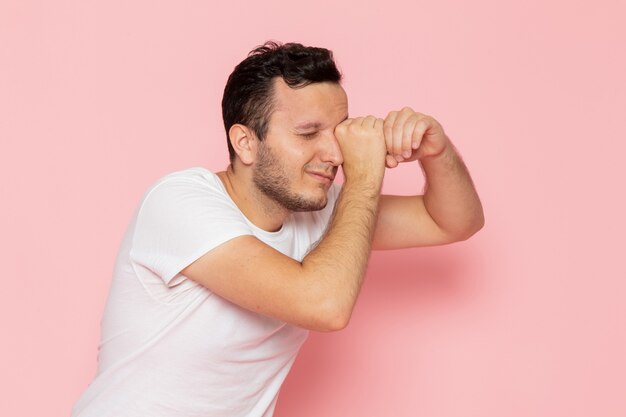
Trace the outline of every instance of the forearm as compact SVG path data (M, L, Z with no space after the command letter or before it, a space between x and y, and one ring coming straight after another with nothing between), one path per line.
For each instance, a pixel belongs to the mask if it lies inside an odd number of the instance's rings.
M447 234L454 236L456 240L463 240L468 238L481 228L485 222L481 203L469 173L463 161L450 141L443 150L439 155L424 157L420 162L426 179L426 183L423 200L426 209L439 228Z
M302 260L302 268L307 272L318 289L317 293L334 318L335 328L343 328L348 322L362 284L368 262L377 216L380 185L370 184L346 180L335 207L334 214L324 237L315 248Z

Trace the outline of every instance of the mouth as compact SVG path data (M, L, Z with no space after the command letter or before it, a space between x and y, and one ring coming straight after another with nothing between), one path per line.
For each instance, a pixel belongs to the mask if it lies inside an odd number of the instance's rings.
M326 173L327 172L306 172L318 181L325 184L331 184L334 180L334 175Z

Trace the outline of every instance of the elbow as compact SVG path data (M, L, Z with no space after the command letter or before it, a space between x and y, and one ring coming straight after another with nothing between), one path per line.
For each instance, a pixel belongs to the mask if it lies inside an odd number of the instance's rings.
M324 322L322 327L317 329L318 331L323 332L333 332L337 331L342 330L347 327L349 321L349 317L345 318L346 317L338 317L327 320L329 321Z
M353 270L342 274L339 270L321 275L317 275L314 284L308 286L308 290L302 293L306 297L301 304L301 310L308 318L306 327L311 330L323 332L332 332L345 329L349 324L357 299L360 287L354 288L354 280L362 282L363 277L355 275Z
M484 227L485 221L483 213L482 214L482 210L479 215L477 215L473 221L458 237L457 241L463 241L467 240L474 235Z
M326 323L326 327L325 332L332 332L342 330L348 326L350 320L351 314L347 313L341 314L336 314L328 318Z
M483 211L481 210L479 214L477 215L473 225L473 228L471 233L470 236L472 236L483 228L485 224L485 220Z
M462 228L460 227L453 231L443 232L445 236L444 243L451 243L465 241L474 235L483 228L484 224L484 217L481 211L480 215L475 216L472 220L466 223Z
M342 330L348 326L351 317L352 309L338 308L337 306L331 305L328 303L324 306L318 306L318 312L317 319L309 329L324 332L332 332Z

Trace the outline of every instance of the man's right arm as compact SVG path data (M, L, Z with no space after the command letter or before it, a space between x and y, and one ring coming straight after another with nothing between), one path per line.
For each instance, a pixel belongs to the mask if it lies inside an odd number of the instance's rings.
M348 323L361 286L368 260L376 221L386 150L382 137L382 119L368 118L350 119L338 126L336 133L343 154L345 182L326 234L316 247L300 262L286 256L252 236L237 237L213 249L180 272L218 295L242 307L310 330L331 331L344 328Z

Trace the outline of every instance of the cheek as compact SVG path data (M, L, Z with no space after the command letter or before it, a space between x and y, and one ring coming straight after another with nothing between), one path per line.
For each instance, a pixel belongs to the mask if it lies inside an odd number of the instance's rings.
M303 146L295 147L290 150L286 156L287 159L284 161L288 164L296 164L301 165L308 162L311 153L308 149L308 145L301 145Z
M280 162L286 169L295 170L301 170L303 166L311 161L315 157L316 149L316 145L315 140L302 140L296 137L291 137L280 143L280 152L277 146L274 150L275 155L280 158Z

